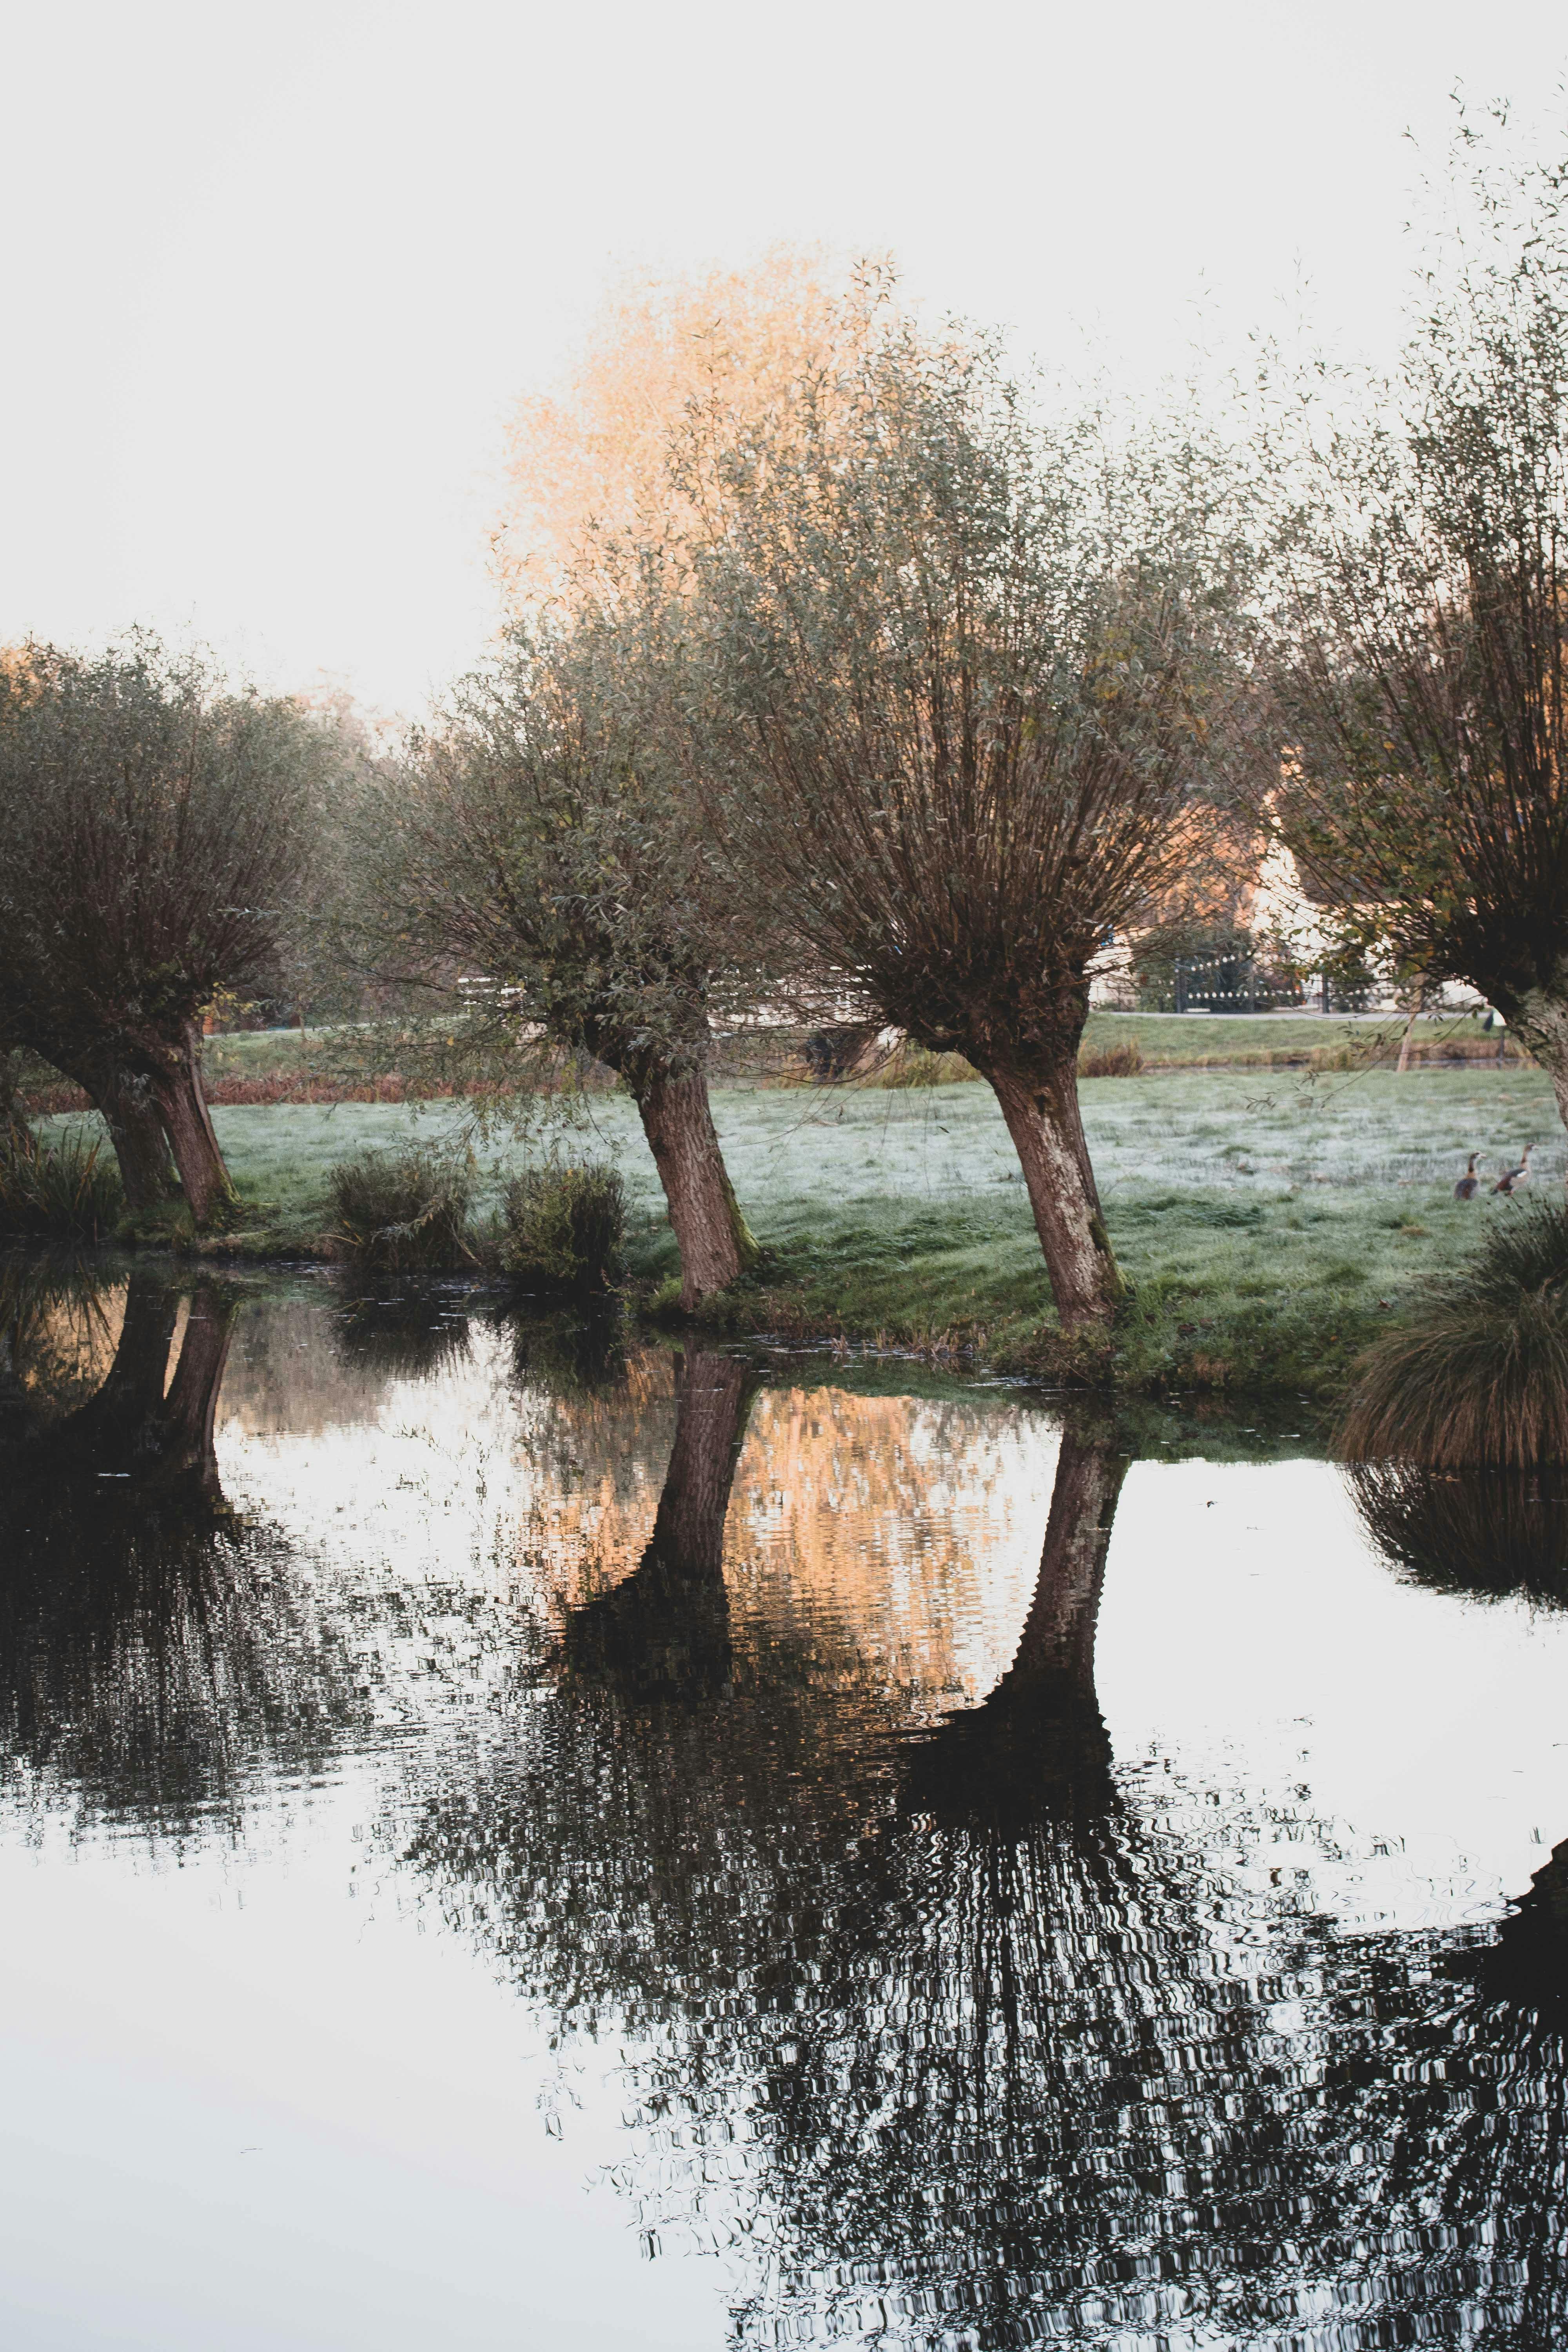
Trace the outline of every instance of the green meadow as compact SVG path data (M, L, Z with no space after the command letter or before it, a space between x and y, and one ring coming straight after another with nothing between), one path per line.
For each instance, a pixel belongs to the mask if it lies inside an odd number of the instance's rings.
M1568 1150L1547 1081L1533 1068L1481 1065L1414 1069L1165 1068L1083 1083L1084 1114L1110 1228L1133 1291L1118 1334L1121 1381L1145 1391L1275 1391L1331 1402L1366 1339L1435 1278L1462 1262L1489 1219L1518 1213L1508 1201L1454 1202L1452 1183L1473 1149L1494 1173L1534 1140L1537 1191L1562 1185ZM1052 1370L1049 1295L1017 1164L988 1087L965 1084L895 1089L732 1087L715 1091L715 1118L741 1201L770 1258L763 1277L715 1311L728 1329L796 1338L837 1338L1020 1372ZM633 1209L631 1269L639 1297L656 1301L677 1266L655 1174L630 1100L613 1093L560 1108L529 1143L505 1131L474 1135L462 1106L281 1105L217 1108L214 1122L255 1223L240 1246L278 1258L319 1247L329 1168L349 1153L418 1140L474 1152L480 1226L502 1180L530 1151L612 1158L623 1171Z

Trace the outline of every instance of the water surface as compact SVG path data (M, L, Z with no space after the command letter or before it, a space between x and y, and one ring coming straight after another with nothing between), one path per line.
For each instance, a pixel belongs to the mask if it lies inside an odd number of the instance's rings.
M836 1366L616 1343L614 1333L525 1322L457 1289L353 1297L324 1282L175 1285L143 1269L94 1285L13 1267L0 1306L0 2309L21 2347L875 2346L879 2347L1553 2346L1568 2336L1563 1953L1568 1947L1568 1641L1561 1503L1547 1496L1344 1476L1320 1461L1131 1460L1115 1423L999 1388L899 1394Z

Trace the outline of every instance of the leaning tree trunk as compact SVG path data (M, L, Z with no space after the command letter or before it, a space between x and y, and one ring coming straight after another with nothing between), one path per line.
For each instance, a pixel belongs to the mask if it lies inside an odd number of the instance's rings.
M176 1195L176 1173L160 1116L146 1082L123 1070L113 1069L87 1089L103 1116L117 1159L127 1205L133 1212L153 1210Z
M157 1105L149 1080L134 1072L125 1056L111 1050L85 1050L77 1054L51 1043L46 1048L46 1058L82 1089L104 1119L116 1157L127 1205L133 1212L152 1211L177 1196L177 1178Z
M153 1095L173 1152L188 1207L197 1229L222 1223L235 1203L235 1190L215 1133L201 1078L199 1034L194 1023L187 1022L157 1055L151 1079Z
M993 1066L984 1070L993 1087L1018 1155L1046 1261L1059 1320L1065 1331L1107 1328L1125 1288L1106 1230L1082 1126L1079 1100L1075 1041L1060 1056L1031 1066Z
M706 1076L700 1070L679 1076L657 1069L629 1078L664 1192L681 1260L681 1307L690 1313L705 1296L725 1289L756 1261L757 1246L739 1206L725 1166L712 1118Z

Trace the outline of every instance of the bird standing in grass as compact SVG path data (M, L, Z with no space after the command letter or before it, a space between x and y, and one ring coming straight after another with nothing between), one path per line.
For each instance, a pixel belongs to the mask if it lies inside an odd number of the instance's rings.
M1531 1154L1534 1148L1533 1143L1524 1146L1521 1163L1506 1171L1492 1188L1494 1194L1511 1195L1523 1189L1529 1181L1529 1162Z
M1454 1190L1454 1197L1459 1202L1467 1202L1474 1198L1479 1188L1479 1180L1476 1173L1476 1165L1479 1153L1473 1152L1469 1155L1467 1170L1457 1181Z

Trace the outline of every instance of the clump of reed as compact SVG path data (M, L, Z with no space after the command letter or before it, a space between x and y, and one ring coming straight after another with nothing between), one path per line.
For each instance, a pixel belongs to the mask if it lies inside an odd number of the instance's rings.
M18 1238L54 1238L93 1243L110 1234L124 1206L118 1171L104 1138L83 1124L68 1125L51 1136L40 1137L21 1124L0 1125L0 1234Z
M1081 1046L1079 1055L1079 1073L1081 1077L1131 1076L1140 1075L1144 1067L1144 1059L1141 1044L1136 1035L1119 1042L1098 1047Z
M392 1152L365 1151L334 1165L328 1177L333 1216L331 1238L340 1254L365 1266L388 1271L449 1268L476 1261L468 1229L472 1181L468 1168L425 1148Z
M1476 1257L1363 1358L1358 1381L1339 1431L1339 1450L1347 1460L1406 1462L1442 1471L1476 1467L1524 1470L1568 1463L1568 1205L1553 1203L1525 1211L1505 1208Z
M521 1285L533 1289L578 1295L608 1290L620 1273L626 1217L626 1192L619 1174L605 1163L546 1167L526 1171L508 1185L503 1200L502 1265Z

